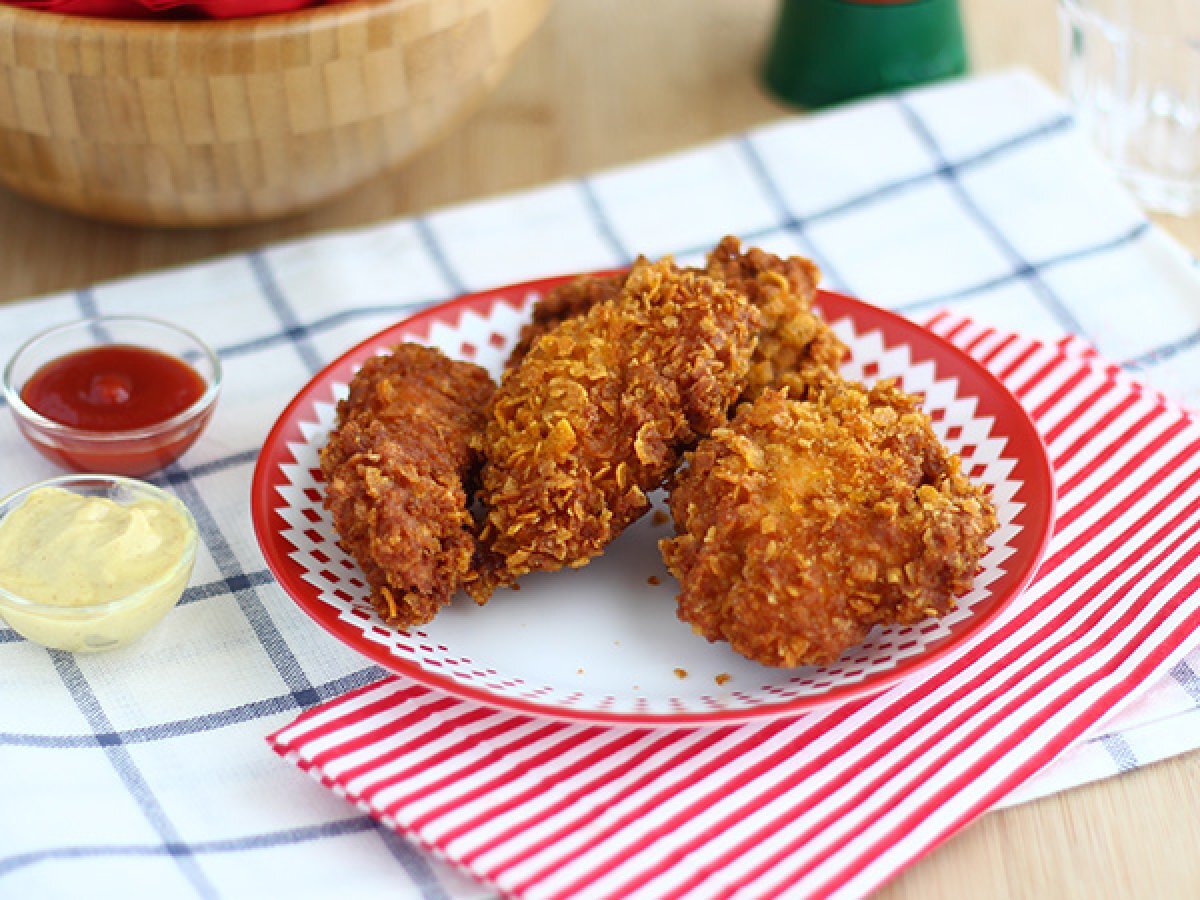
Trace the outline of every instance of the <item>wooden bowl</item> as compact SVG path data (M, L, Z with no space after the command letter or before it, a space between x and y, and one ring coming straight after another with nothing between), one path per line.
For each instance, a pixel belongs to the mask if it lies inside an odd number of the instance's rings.
M397 165L459 123L499 80L517 51L544 18L552 0L355 0L346 3L260 18L201 22L123 21L82 18L0 5L0 180L17 192L91 217L147 225L193 226L247 223L303 211Z

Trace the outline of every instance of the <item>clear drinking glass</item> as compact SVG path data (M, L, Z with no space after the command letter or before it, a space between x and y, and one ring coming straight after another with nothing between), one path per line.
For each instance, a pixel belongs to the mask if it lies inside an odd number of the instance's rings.
M1200 0L1058 0L1062 26L1065 85L1081 126L1146 207L1186 217L1200 209Z

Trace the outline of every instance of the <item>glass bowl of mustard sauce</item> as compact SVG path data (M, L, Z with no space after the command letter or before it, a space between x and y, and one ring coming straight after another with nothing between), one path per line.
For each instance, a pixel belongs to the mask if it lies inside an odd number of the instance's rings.
M122 647L142 636L175 606L191 578L198 541L196 523L184 504L167 492L145 482L119 476L75 475L48 480L17 491L0 501L0 617L23 637L46 647L74 652L97 652Z
M200 338L186 330L157 319L132 316L100 316L67 323L37 334L20 347L2 373L2 391L21 432L39 452L66 470L139 476L161 469L190 448L210 421L222 383L221 360Z

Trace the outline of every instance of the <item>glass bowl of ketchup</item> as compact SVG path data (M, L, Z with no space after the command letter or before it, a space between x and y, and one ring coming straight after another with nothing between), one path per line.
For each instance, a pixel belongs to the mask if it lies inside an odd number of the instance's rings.
M3 393L22 433L48 459L68 470L138 476L153 472L173 462L195 442L211 418L221 386L222 373L219 358L203 341L189 331L156 319L130 316L101 316L54 327L31 338L18 350L3 372Z

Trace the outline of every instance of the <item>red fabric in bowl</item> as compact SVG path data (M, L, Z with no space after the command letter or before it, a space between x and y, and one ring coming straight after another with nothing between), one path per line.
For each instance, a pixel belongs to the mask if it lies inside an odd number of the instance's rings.
M12 6L82 16L135 19L158 18L233 18L257 16L292 11L319 5L327 5L346 0L0 0Z

